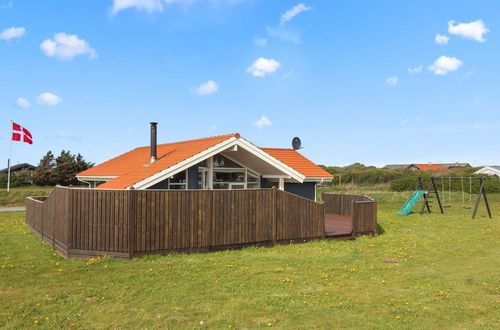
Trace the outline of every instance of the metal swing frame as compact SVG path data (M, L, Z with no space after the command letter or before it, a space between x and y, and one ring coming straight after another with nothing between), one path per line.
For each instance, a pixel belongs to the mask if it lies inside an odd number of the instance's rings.
M424 200L420 211L420 215L424 213L426 209L428 213L432 212L429 203L429 198L433 198L429 195L435 194L439 207L441 214L445 214L443 207L436 184L435 180L462 180L466 179L471 180L479 180L480 184L479 192L476 200L474 210L472 215L472 219L476 218L477 213L482 196L490 219L492 216L487 197L485 189L485 185L486 177L431 177L429 186L427 190L425 190L423 184L422 177L418 177L417 190L424 190Z

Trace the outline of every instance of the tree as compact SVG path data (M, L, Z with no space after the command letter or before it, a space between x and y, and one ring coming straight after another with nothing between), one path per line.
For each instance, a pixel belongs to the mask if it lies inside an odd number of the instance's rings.
M51 186L56 184L56 182L53 171L56 164L55 163L54 156L51 151L48 151L46 155L42 157L37 168L33 174L33 183L40 186Z
M41 160L38 167L33 176L33 182L37 185L54 185L58 184L66 186L79 184L76 178L76 174L93 166L94 164L90 162L86 162L81 154L76 155L72 155L70 151L62 150L60 155L54 159L54 156L50 150Z
M59 184L65 186L78 184L78 180L76 178L76 174L89 168L93 166L94 163L86 162L81 154L76 155L72 155L70 151L65 151L63 150L59 156L55 159L56 165L54 170L56 181Z

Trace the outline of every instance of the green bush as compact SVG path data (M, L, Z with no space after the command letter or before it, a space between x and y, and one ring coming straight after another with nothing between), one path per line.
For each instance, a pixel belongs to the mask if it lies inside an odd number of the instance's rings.
M371 166L365 166L362 164L357 163L344 167L325 167L326 170L335 176L332 185L345 184L370 185L381 184L388 183L396 179L406 176L411 172L403 170L396 170L382 169Z
M406 191L415 191L419 175L411 175L394 180L390 184L390 190L399 192ZM462 180L450 180L445 179L443 180L435 180L437 190L442 193L444 189L445 193L450 190L454 192L462 192ZM487 177L485 184L485 191L491 193L500 192L500 180L493 177ZM466 193L472 188L472 194L478 193L480 184L479 180L473 180L471 188L469 179L463 179L463 188ZM423 183L425 189L429 188L430 176L426 174L425 176L421 175Z
M31 185L31 181L30 174L28 173L23 172L20 172L16 173L11 173L10 187L14 188L15 187L20 187L27 186ZM7 188L8 174L4 173L0 173L0 188Z

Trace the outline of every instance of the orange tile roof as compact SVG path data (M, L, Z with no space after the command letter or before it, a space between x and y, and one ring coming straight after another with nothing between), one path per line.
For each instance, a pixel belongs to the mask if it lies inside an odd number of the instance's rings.
M232 134L186 141L158 145L157 150L158 160L150 164L150 147L148 146L137 148L94 167L77 174L77 176L111 176L116 177L98 186L98 188L107 189L124 189L175 165L230 138L240 138L239 134ZM291 149L260 148L265 152L307 177L332 178L331 174L312 162L296 151Z
M420 170L426 171L427 170L445 170L448 168L444 165L440 164L411 164L416 167Z
M117 178L112 179L100 185L99 188L108 189L124 189L140 181L164 170L199 153L212 147L230 138L239 137L239 134L232 134L200 139L157 145L157 152L158 160L153 163L149 163L150 159L150 146L140 147L112 159L85 171L78 173L77 176L117 176Z
M294 149L272 148L260 148L264 151L285 164L307 177L322 178L331 178L334 176L328 172L305 157Z

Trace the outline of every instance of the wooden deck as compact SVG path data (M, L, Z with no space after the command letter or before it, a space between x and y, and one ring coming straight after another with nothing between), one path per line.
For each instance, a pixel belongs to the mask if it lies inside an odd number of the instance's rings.
M352 223L352 217L329 213L325 213L325 231L327 237L331 237L351 235L353 230Z

